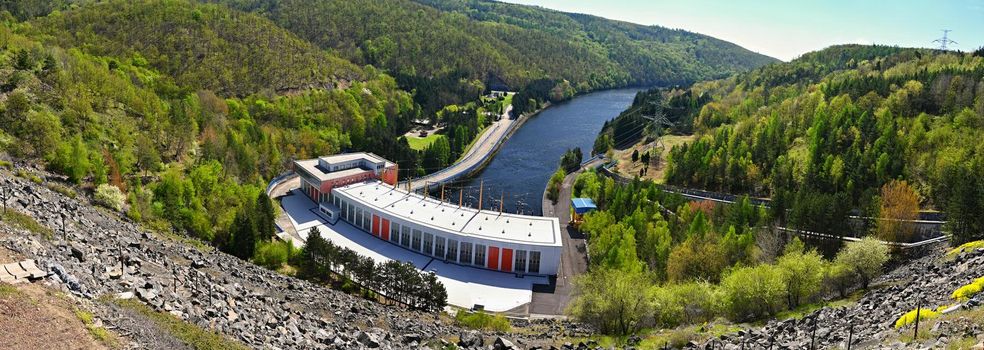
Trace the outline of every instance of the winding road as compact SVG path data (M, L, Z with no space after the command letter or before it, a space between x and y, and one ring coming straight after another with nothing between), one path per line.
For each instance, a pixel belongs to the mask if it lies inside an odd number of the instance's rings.
M490 158L515 127L520 125L520 117L513 119L509 117L512 110L512 105L507 106L500 119L489 126L475 141L469 151L454 164L440 171L418 178L409 180L411 190L415 191L431 185L438 185L450 182L466 176L478 168ZM404 181L399 184L405 187L408 181Z

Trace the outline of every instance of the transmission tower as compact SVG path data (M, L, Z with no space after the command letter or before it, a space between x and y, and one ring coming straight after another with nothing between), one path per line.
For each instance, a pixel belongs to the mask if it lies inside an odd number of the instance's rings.
M665 147L661 141L661 138L665 129L673 126L675 124L667 118L662 112L660 108L656 108L654 115L648 115L642 114L641 117L653 123L647 126L649 135L654 137L654 141L648 146L650 146L647 152L650 152L650 157L654 156L653 155L652 151L658 149L660 155ZM659 106L654 100L653 105Z
M958 43L949 39L948 38L948 33L953 30L946 29L942 29L943 33L943 37L932 41L934 43L940 43L939 50L947 51L947 45L950 44L958 44Z

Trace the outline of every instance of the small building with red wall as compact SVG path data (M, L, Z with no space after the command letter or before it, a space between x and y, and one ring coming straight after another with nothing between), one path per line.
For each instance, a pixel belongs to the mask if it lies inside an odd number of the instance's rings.
M334 188L372 180L376 180L395 186L398 180L398 165L372 153L361 152L334 155L311 159L294 161L293 166L294 170L300 177L300 190L315 202L319 204L322 212L328 214L335 209L330 203L331 190Z

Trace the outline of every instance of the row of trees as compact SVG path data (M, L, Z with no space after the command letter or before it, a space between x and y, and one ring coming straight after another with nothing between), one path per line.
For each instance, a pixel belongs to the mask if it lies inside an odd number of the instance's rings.
M412 264L393 260L377 264L372 258L360 255L350 249L339 247L322 237L317 229L312 227L299 258L300 275L306 278L322 280L329 280L333 276L339 276L345 280L355 281L369 290L377 292L392 300L399 302L413 308L435 312L442 310L446 306L447 291L433 272L426 273L417 270Z

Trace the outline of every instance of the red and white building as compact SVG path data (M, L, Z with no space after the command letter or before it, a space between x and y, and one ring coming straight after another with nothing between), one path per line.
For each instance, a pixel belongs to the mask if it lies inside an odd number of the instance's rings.
M398 180L398 165L372 153L355 153L341 154L311 159L294 161L294 170L300 177L300 190L319 205L319 209L324 213L330 215L333 208L328 204L330 195L333 188L375 179L387 184L395 186Z
M412 251L450 263L524 275L555 276L559 268L562 251L562 232L557 218L512 214L466 207L407 191L396 186L396 166L392 166L392 177L387 177L388 161L370 154L361 154L372 159L378 176L366 174L366 169L354 174L338 166L339 175L333 175L335 163L341 164L337 157L347 162L357 162L358 157L347 155L325 157L315 160L294 162L302 179L302 190L318 203L320 211L334 222L341 219L378 238ZM330 170L319 177L312 173L312 168Z

